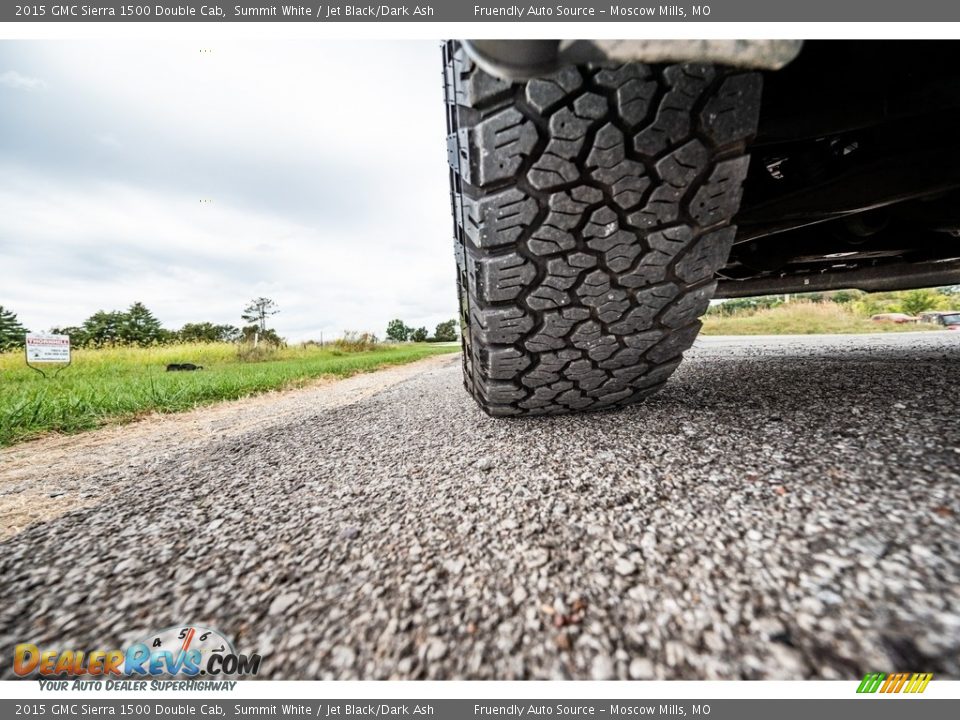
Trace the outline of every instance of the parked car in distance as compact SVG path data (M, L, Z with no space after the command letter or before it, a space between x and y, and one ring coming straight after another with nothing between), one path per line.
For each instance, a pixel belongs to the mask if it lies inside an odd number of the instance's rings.
M914 323L918 322L918 318L904 313L882 313L871 316L871 320L874 322L888 322L897 324Z
M940 314L937 320L938 324L945 326L947 330L960 331L960 311L951 311L949 312L945 312Z
M920 313L918 317L920 322L931 323L948 327L952 324L956 325L960 320L960 310L950 310L948 311L929 311Z

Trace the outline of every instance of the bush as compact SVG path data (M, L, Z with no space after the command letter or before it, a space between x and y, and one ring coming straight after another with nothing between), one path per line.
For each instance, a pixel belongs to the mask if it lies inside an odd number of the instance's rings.
M772 308L783 304L783 300L781 295L773 296L751 297L730 299L711 305L708 309L708 314L721 315L726 316L737 315L752 314L759 310Z
M940 309L945 308L944 296L929 289L916 289L904 293L900 301L899 307L901 311L907 314L916 316L925 311Z
M279 351L279 346L275 344L267 342L262 342L256 345L251 342L242 342L237 345L237 357L240 362L261 362L275 359L278 355Z
M354 331L345 331L343 337L336 340L331 344L335 351L346 352L365 352L377 349L378 339L374 334L366 332L359 333Z
M876 323L851 311L848 304L801 301L786 303L752 312L729 315L712 314L705 317L702 332L706 335L786 335L852 333L865 333L932 330L936 328L931 324L916 324L896 325L892 323Z
M426 327L421 327L414 330L411 334L410 339L414 342L426 342L429 337L429 332Z
M256 325L250 325L244 327L240 332L239 342L243 343L260 344L266 343L278 347L285 347L286 343L284 339L278 335L274 329L270 328L262 330Z
M452 342L458 340L457 331L457 320L453 319L437 324L434 336L437 342Z

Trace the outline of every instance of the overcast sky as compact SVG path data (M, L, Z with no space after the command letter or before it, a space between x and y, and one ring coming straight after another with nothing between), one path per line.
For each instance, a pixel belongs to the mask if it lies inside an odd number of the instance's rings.
M444 113L439 43L370 41L219 42L204 53L198 45L129 41L0 42L0 304L14 311L31 331L79 323L97 310L121 309L142 300L168 328L203 320L238 325L244 301L261 294L275 299L282 311L273 321L280 334L294 341L367 329L381 335L392 317L430 327L455 316L456 302L446 166Z

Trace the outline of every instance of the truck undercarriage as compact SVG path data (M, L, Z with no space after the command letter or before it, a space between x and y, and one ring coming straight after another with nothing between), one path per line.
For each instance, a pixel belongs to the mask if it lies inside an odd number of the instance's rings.
M882 41L842 42L807 42L798 58L782 70L765 73L758 134L751 146L751 164L744 187L736 240L727 265L721 269L716 298L853 287L865 290L898 289L960 282L960 139L956 113L960 105L960 60L957 43Z
M758 134L750 145L751 162L736 223L738 231L728 263L719 272L716 298L847 288L886 290L960 283L960 139L955 114L960 106L960 44L953 42L907 41L610 41L472 41L465 44L482 67L508 80L526 79L564 65L635 60L709 62L754 68L764 73Z

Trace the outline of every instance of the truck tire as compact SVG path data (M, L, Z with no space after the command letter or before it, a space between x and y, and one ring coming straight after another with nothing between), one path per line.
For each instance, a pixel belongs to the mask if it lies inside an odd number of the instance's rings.
M598 409L638 402L662 387L696 337L716 284L714 274L726 261L736 231L730 222L738 209L748 164L746 146L756 130L761 87L760 74L706 65L642 65L567 67L549 76L516 84L482 72L455 41L444 45L449 157L465 385L484 411L495 416L549 414Z

